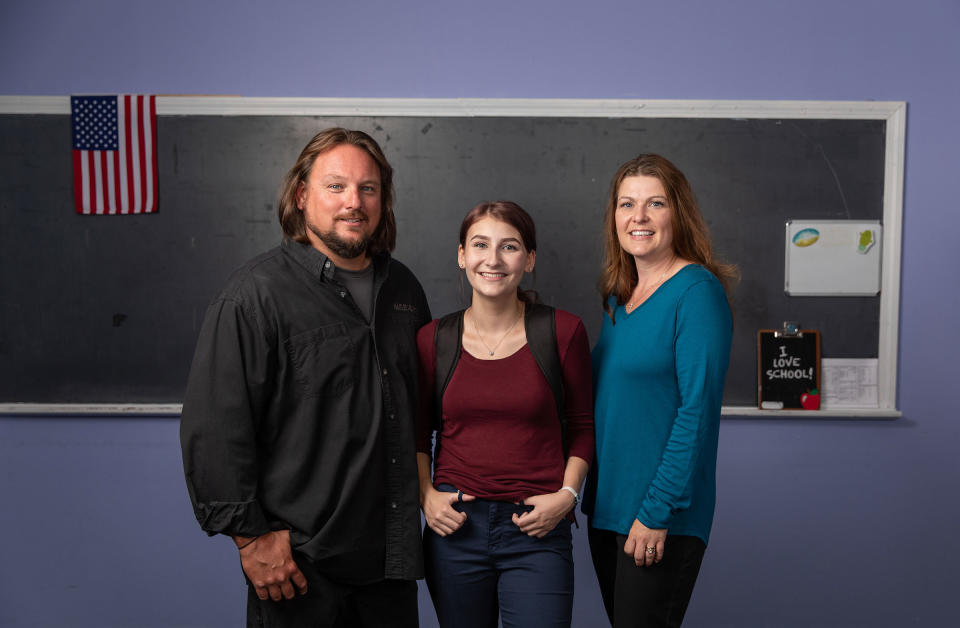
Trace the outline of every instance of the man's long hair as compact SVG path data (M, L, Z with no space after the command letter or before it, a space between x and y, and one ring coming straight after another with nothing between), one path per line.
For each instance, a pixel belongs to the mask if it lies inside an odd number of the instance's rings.
M377 164L380 173L381 203L381 216L380 221L368 244L367 251L370 256L393 252L396 240L396 225L393 209L394 194L393 181L393 170L378 143L365 132L336 127L323 130L312 138L304 148L293 167L286 173L278 204L278 218L285 236L302 243L309 244L304 213L297 207L297 192L301 183L306 185L315 160L320 155L340 145L349 144L365 150Z

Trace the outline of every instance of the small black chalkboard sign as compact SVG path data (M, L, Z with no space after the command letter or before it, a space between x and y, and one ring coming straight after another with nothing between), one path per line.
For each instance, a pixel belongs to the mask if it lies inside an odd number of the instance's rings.
M777 330L759 330L758 336L758 406L762 409L820 409L820 374L821 364L819 331L803 330L789 335Z

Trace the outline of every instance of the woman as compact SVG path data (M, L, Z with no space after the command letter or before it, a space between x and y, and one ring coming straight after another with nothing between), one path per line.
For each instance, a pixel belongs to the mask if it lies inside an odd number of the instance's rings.
M537 305L518 287L525 273L533 271L537 253L533 219L514 202L502 201L477 205L461 223L458 261L472 288L472 303L466 310L428 324L417 333L421 367L421 425L418 453L422 508L425 516L424 545L427 580L440 626L496 628L499 615L504 626L570 626L572 608L573 570L570 524L593 453L592 397L588 339L581 321L570 313ZM440 344L448 332L453 335L457 359L448 378L438 356L448 353ZM559 359L554 369L541 370L542 344ZM557 396L547 379L555 369L564 391ZM438 433L432 480L430 437L436 428ZM547 342L534 342L543 336L541 320L547 320ZM441 391L440 412L436 407L438 380ZM567 425L563 428L558 406L562 406Z
M599 285L605 313L601 336L593 352L596 432L596 464L590 475L583 511L588 514L591 553L608 617L615 628L634 626L681 626L709 537L715 502L715 472L720 412L731 341L732 319L725 288L734 278L736 269L713 260L708 231L686 177L662 156L646 154L622 164L613 179L605 212L605 268Z

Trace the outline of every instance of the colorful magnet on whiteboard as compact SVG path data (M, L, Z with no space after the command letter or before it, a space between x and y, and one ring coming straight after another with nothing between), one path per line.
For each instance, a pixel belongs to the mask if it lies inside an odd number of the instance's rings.
M858 251L861 254L866 254L875 243L874 233L871 229L859 232Z
M796 233L793 237L792 241L794 245L801 247L808 247L815 243L819 238L820 234L817 229L809 228L805 228Z

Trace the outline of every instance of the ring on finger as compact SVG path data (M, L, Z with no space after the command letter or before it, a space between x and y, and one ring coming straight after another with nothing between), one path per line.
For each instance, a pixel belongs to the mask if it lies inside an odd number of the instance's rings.
M656 548L654 547L647 547L646 550L646 554L651 556L655 554L656 552Z

